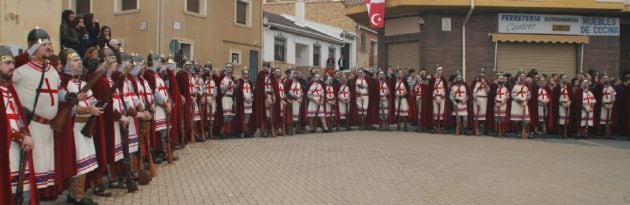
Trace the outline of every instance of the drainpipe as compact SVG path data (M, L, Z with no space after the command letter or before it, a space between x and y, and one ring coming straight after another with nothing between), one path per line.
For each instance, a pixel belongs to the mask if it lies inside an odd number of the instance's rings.
M155 51L157 55L160 55L162 53L161 48L161 24L162 2L161 0L157 0L156 8L157 6L156 13L156 42L157 50Z
M475 7L475 0L470 0L470 8L466 16L462 25L462 76L465 81L466 79L466 25Z

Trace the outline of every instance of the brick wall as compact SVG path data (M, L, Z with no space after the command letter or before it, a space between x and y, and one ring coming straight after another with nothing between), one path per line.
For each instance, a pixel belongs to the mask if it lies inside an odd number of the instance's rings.
M335 26L341 28L345 31L350 32L355 32L355 21L346 16L343 3L339 1L305 1L305 5L306 19L324 24ZM286 1L269 2L263 5L264 11L279 14L286 14L295 16L295 6L294 1L288 1Z
M624 24L626 25L621 25L621 29L620 48L620 65L621 71L622 73L624 69L630 71L630 24ZM630 17L627 18L623 19L622 18L622 22L630 22Z
M620 36L589 36L589 44L584 45L583 71L586 72L590 69L598 70L603 72L605 69L609 76L614 77L619 77L620 49Z
M452 74L456 74L456 70L461 70L462 66L461 61L461 27L464 17L461 15L448 15L426 14L421 16L425 21L420 30L420 68L424 68L430 73L434 73L434 70L438 64L444 68L444 73L447 77ZM451 31L442 31L442 17L451 17Z

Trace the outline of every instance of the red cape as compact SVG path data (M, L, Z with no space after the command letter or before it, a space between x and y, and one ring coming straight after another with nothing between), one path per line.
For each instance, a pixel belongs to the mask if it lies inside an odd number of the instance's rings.
M157 91L156 90L156 80L155 76L156 72L152 71L153 70L146 69L142 77L142 79L147 81L149 86L153 92L154 95ZM158 150L163 148L161 146L162 144L161 140L162 141L161 137L156 136L155 133L155 127L152 125L151 128L151 146L154 150ZM160 105L155 104L156 107ZM153 124L155 122L153 120L152 124Z
M415 111L414 117L417 118L413 120L420 120L420 124L421 122L425 126L428 121L428 112L429 112L428 108L428 104L431 103L429 93L429 85L424 80L423 82L414 84L414 87L419 86L420 86L421 91L420 95L421 99L421 106L420 110L417 110L417 105L416 98L418 94L412 90L411 101L414 101L415 103L414 107ZM419 117L421 119L416 119Z
M183 135L190 133L192 129L193 104L193 97L190 91L190 80L191 74L185 71L179 71L176 75L179 90L181 95L184 96L185 101L182 106L181 116L183 119L184 133L180 133ZM187 137L182 136L184 142L188 141Z
M368 105L366 118L368 122L368 123L377 124L380 122L379 115L379 104L380 98L379 94L380 84L378 80L374 78L368 77L367 78L367 74L365 78L366 80L368 85L369 101Z
M408 109L408 121L412 121L417 120L417 105L413 91L410 87L406 80L402 79L402 83L405 88L407 93L406 92L405 98L407 99L409 111ZM395 93L397 88L395 87L396 85L396 80L394 80L392 85L393 89L393 93ZM392 103L395 103L394 95L392 95ZM398 113L394 113L394 117L396 117ZM392 106L396 106L398 105L394 105Z
M236 80L236 82L238 86L234 91L235 107L236 108L235 113L235 118L234 131L235 133L239 133L244 130L245 127L247 127L248 131L252 132L254 127L253 125L254 123L245 124L244 102L244 95L242 87L243 88L245 82L246 82L243 78ZM251 86L251 81L250 83L248 79L247 81ZM250 118L252 117L251 115Z
M533 84L527 87L529 87L530 88L531 96L530 100L528 102L528 110L530 114L530 122L531 126L536 127L540 126L539 125L538 103L538 93L539 87L537 84Z
M599 81L593 86L593 88L592 92L596 101L593 113L595 117L593 119L594 127L599 130L600 126L600 117L602 102L604 84Z
M267 118L265 110L265 102L266 98L265 89L265 76L268 75L273 87L276 101L273 105L272 104L274 112L272 112L273 116L273 124L277 127L281 121L280 120L280 112L276 112L280 110L278 85L274 76L269 74L264 71L260 71L257 76L257 78L254 90L254 105L253 110L254 118L254 123L256 127L260 127L260 126L264 120L265 122Z
M450 122L450 118L451 118L449 114L450 113L448 96L450 91L449 92L449 87L448 82L444 76L441 76L441 80L444 84L445 94L446 95L442 97L445 102L445 107L443 108L444 112L442 113L440 119L445 122L442 126L448 126ZM433 101L431 100L428 104L427 114L429 119L428 123L427 123L429 127L434 127L435 123L433 112ZM432 77L429 81L429 91L428 95L433 100L434 85L436 81L436 77Z
M185 140L181 139L179 133L181 129L181 125L182 119L181 112L182 106L180 90L178 82L175 74L173 70L167 69L166 72L166 76L163 77L163 79L168 79L169 89L168 87L168 92L170 96L170 102L172 103L173 109L171 109L170 118L171 133L170 134L171 139L171 143L183 143Z
M571 93L570 91L571 99L571 117L570 115L571 121L570 132L573 133L577 133L579 130L581 122L582 100L582 95L583 91L582 88L578 88L574 90L572 89L575 89L571 86L569 90L573 91Z
M213 128L214 134L219 134L223 125L223 109L222 102L221 97L222 99L222 94L219 87L222 80L224 76L223 75L215 76L217 75L212 75L212 80L214 81L218 91L215 99L216 105L214 119Z
M10 135L12 130L9 127L9 122L6 115L6 112L0 112L0 131L4 139L0 141L0 148L2 148L2 154L0 154L0 173L2 173L2 177L0 177L0 200L1 204L15 204L13 201L13 195L11 187L10 167L9 166L10 162L9 155L10 146L12 142ZM28 176L30 183L23 186L30 186L30 190L36 190L35 178L35 174L32 174L34 169L32 151L27 152L28 166L31 171L31 174ZM7 88L15 100L17 105L22 105L15 90L12 84L9 81ZM35 204L39 204L38 195L37 191L31 191L31 205ZM16 108L19 115L23 122L26 122L26 118L22 109L21 106L17 106ZM0 94L0 110L6 111L4 99ZM28 125L24 128L28 130Z

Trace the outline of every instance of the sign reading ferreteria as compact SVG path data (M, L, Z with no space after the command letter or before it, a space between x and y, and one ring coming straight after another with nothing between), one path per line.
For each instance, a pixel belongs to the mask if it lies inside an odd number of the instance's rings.
M597 17L570 15L555 15L533 14L500 13L498 16L498 33L505 33L539 34L553 34L576 35L603 36L619 36L620 32L620 23L619 18L613 17Z

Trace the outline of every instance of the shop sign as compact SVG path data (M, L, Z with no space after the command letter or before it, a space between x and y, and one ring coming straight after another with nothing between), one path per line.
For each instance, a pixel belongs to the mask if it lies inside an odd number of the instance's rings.
M599 17L568 15L556 15L534 14L500 13L498 16L498 33L543 34L583 35L596 36L619 36L620 30L620 25L619 18L613 17Z

